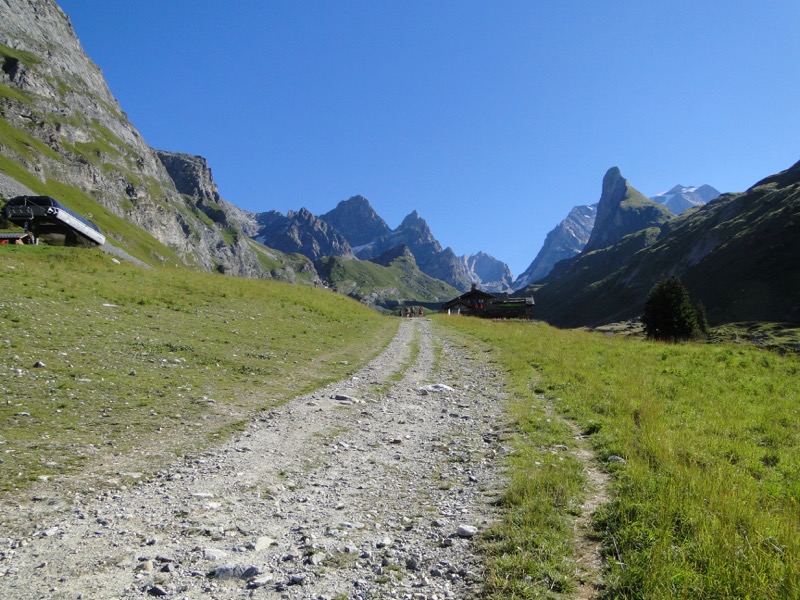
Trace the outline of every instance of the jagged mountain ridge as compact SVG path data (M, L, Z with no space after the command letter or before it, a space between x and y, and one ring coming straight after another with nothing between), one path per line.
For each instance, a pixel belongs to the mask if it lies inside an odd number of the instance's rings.
M313 260L317 260L326 256L339 256L347 258L354 258L355 256L346 238L328 223L312 214L305 207L296 212L290 211L286 217L274 211L269 212L260 220L265 223L256 234L255 239L268 246L287 253L298 253L304 255Z
M541 249L527 269L520 275L513 285L513 289L520 290L542 279L549 274L555 265L560 261L574 257L582 251L588 241L595 222L597 208L597 204L574 207L565 219L560 222L555 228L548 233Z
M703 303L712 324L737 321L767 321L800 322L800 272L796 268L800 255L796 241L800 232L800 162L786 170L760 181L743 193L722 195L705 205L664 222L629 234L597 250L585 250L573 259L559 263L536 289L539 315L552 324L568 327L592 325L633 318L639 315L648 292L660 276L680 276L695 300Z
M356 251L361 247L369 244L373 241L389 234L391 230L384 220L378 215L367 199L360 195L356 195L340 202L335 208L319 217L339 231Z
M690 186L685 186L678 184L666 192L650 197L653 201L663 205L669 209L673 214L678 215L692 208L701 206L711 201L720 195L720 192L711 186L706 184L698 187Z
M533 262L518 278L513 285L513 289L519 290L545 278L551 271L557 262L571 258L579 254L587 244L595 223L597 204L574 207L567 217L548 233L543 245ZM719 196L720 192L711 186L706 184L699 186L685 186L678 184L668 191L649 198L653 201L663 205L676 215L680 215L688 209L701 206Z
M486 287L503 291L509 288L502 280L506 272L511 273L506 265L484 253L479 253L483 258L478 262L457 257L451 248L443 248L431 231L427 223L415 210L406 216L398 227L392 231L377 214L364 196L355 196L339 203L336 208L320 217L341 231L350 243L359 259L370 260L404 245L412 253L419 268L423 273L441 280L460 291L468 290L475 281ZM487 279L489 259L498 263L494 266L502 279L495 280ZM477 273L473 267L476 263L483 272L483 276Z

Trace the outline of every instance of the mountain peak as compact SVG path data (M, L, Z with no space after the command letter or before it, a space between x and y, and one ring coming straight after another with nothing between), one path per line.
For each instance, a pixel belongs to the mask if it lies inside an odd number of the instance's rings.
M601 249L612 245L627 235L649 227L658 226L671 218L672 214L667 208L647 198L628 183L617 167L612 167L606 173L603 179L601 196L598 205L595 223L584 251L588 252Z
M390 229L383 219L379 216L366 198L361 195L354 195L348 199L339 202L336 208L319 217L340 232L353 247L359 247L389 233Z
M667 191L650 198L652 200L667 207L673 213L677 215L681 214L690 208L704 205L719 196L721 193L710 185L692 186L684 186L679 184Z
M407 229L411 228L416 229L428 228L426 221L418 214L417 210L414 210L406 216L403 220L398 229Z
M603 179L600 203L618 203L624 200L627 190L628 184L627 180L623 177L619 168L615 166L608 169Z

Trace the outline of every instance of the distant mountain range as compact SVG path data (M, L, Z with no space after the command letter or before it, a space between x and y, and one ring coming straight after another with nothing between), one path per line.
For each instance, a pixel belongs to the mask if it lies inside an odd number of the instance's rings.
M160 151L149 147L112 95L99 68L85 54L66 15L53 0L5 0L0 3L0 199L22 194L50 195L94 221L106 234L105 250L143 265L191 268L237 276L273 278L301 284L324 286L385 310L416 302L433 306L477 285L486 291L535 295L537 316L559 326L589 325L637 317L649 288L663 275L680 275L694 298L703 302L712 322L755 320L800 322L800 248L800 165L764 179L745 192L721 195L709 186L677 186L650 199L638 192L615 167L604 175L599 202L575 207L551 233L530 266L514 282L507 264L482 252L462 257L441 246L422 217L414 210L392 230L363 196L352 196L321 216L300 207L288 213L244 211L222 198L205 159L185 153Z
M267 246L288 253L299 253L314 261L330 256L382 263L381 259L402 249L413 257L414 263L424 275L443 281L457 290L466 291L475 283L488 290L500 292L511 291L512 275L506 264L482 252L469 256L458 257L449 247L443 249L432 233L426 221L415 211L406 216L398 227L392 230L363 196L358 195L342 201L332 210L320 216L315 216L305 209L285 215L273 211L251 215L258 229L252 237Z
M688 187L680 185L676 185L668 191L649 198L667 207L674 215L680 215L688 209L701 206L713 200L720 195L719 191L709 185L704 185L697 187Z
M558 263L546 278L521 292L535 294L539 316L551 323L567 327L593 325L634 318L639 315L648 292L661 276L680 276L695 300L702 302L712 323L764 320L800 323L800 247L796 242L800 233L800 166L799 162L789 169L760 181L743 193L723 194L705 205L666 220L654 201L645 199L612 168L606 175L597 214L617 215L603 222L603 229L583 251L571 259ZM631 231L629 224L638 222L639 230ZM594 228L602 226L598 218Z
M549 232L541 249L531 264L512 285L515 290L519 290L545 278L558 262L576 256L586 247L594 228L597 215L597 204L586 206L576 206L565 219ZM677 184L667 192L651 197L650 200L663 205L676 215L681 214L690 208L701 206L719 196L720 192L711 186L688 187Z

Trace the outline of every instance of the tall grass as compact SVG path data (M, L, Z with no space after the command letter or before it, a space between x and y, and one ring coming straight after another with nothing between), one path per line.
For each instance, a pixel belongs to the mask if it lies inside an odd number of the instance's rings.
M548 446L537 424L544 416L534 392L545 393L558 413L577 423L588 436L597 459L613 476L612 500L595 518L597 533L603 537L606 556L604 598L800 598L800 417L800 393L796 384L800 363L796 355L781 355L746 345L664 344L576 331L560 331L540 324L496 323L467 319L448 319L444 323L495 345L512 383L519 455L539 453ZM515 457L511 462L513 480L523 482L520 492L510 493L507 523L498 529L491 552L490 594L500 598L528 598L567 595L571 589L569 511L580 503L580 493L565 478L561 464L549 471ZM535 511L548 513L528 526L517 515ZM517 540L525 540L537 551L531 555ZM611 454L625 458L625 463L607 463Z
M178 453L194 450L235 430L238 423L303 391L343 377L376 354L389 340L398 324L342 296L304 286L207 274L173 268L143 270L127 264L116 264L100 251L42 246L4 246L0 275L0 394L5 401L0 406L0 490L23 489L40 477L59 477L82 470L107 468L151 470Z

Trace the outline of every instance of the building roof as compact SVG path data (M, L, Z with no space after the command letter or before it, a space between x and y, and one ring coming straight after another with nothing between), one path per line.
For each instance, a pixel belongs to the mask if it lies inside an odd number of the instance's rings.
M497 296L484 292L477 288L477 286L473 284L473 288L469 291L443 304L442 307L445 310L460 304L465 305L471 305L470 301L481 300L496 299Z

